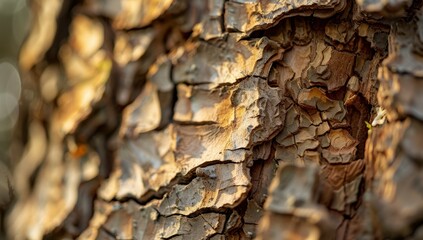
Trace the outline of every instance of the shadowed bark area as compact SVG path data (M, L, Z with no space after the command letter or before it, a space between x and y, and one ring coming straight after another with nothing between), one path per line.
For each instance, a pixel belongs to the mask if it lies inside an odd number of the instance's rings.
M8 234L13 239L371 239L423 239L423 199L421 166L423 155L420 137L423 130L423 95L419 93L423 76L423 13L421 1L401 0L384 1L310 0L301 1L253 0L216 0L200 1L178 0L79 0L32 0L33 22L31 30L22 48L20 62L25 80L20 120L13 148L21 154L14 169L14 188L18 198L7 219Z

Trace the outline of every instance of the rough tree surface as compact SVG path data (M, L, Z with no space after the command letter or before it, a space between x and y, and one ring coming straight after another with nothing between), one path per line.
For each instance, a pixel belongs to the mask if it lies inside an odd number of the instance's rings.
M31 31L21 51L20 65L25 78L20 120L13 148L13 153L21 153L14 169L13 185L18 198L7 218L7 230L11 239L275 239L423 239L423 29L422 1L402 0L156 0L31 0L33 18Z

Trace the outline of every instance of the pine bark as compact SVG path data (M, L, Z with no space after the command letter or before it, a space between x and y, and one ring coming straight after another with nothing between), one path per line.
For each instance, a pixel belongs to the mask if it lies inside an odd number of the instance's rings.
M422 239L423 201L422 143L419 139L423 130L423 83L423 16L422 1L400 0L384 1L300 0L216 0L200 1L178 0L78 0L31 0L33 21L31 30L21 50L20 63L24 78L24 89L19 121L13 146L15 162L13 186L18 199L7 217L6 228L11 239L322 239Z

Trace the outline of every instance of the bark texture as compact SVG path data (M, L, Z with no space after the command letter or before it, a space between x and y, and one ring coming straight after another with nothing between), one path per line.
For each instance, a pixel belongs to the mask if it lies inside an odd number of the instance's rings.
M421 169L423 158L421 135L423 131L423 53L423 11L421 1L401 0L302 0L216 0L200 1L178 0L50 0L31 0L34 17L31 32L22 48L20 62L25 79L20 120L13 151L22 153L14 172L14 186L18 199L7 219L7 230L12 239L292 239L423 239L423 173Z

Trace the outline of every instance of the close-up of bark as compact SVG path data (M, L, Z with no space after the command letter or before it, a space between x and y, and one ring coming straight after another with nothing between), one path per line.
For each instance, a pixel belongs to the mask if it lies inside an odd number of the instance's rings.
M423 112L423 51L423 1L416 0L114 0L32 0L28 2L32 17L28 34L20 49L19 64L22 81L22 89L19 115L10 149L12 166L10 184L15 198L2 223L9 239L296 239L319 240L334 239L423 239Z

